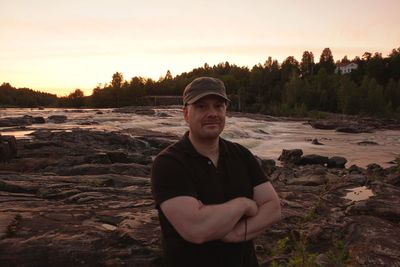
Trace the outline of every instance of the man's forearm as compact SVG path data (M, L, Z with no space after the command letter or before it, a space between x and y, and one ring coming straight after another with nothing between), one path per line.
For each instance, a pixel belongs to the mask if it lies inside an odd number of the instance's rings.
M211 240L220 239L232 230L238 222L244 215L248 209L248 204L245 202L250 200L249 199L245 200L244 198L236 198L225 203L216 205L206 205L201 207L199 211L199 215L202 219L197 218L197 222L201 222L197 225L197 229L201 234L202 238L202 242Z
M280 204L272 201L263 204L259 208L258 214L255 216L247 219L247 239L253 239L263 232L275 223L281 219L281 209Z
M257 215L253 217L249 217L245 219L240 220L235 226L231 232L226 235L223 241L228 242L241 242L245 240L249 240L253 239L262 233L268 228L275 223L280 220L281 215L281 211L279 202L272 201L263 204L259 207Z
M182 196L171 199L161 204L161 209L174 227L183 238L188 241L194 243L201 243L212 240L220 239L233 229L243 215L254 216L257 212L258 208L255 201L242 197L236 198L222 204L212 205L204 205L195 198Z

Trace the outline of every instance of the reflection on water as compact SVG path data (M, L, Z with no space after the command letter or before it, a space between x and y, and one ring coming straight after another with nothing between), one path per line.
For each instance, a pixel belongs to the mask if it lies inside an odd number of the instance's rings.
M0 132L3 135L8 135L15 136L15 138L20 139L28 139L32 138L28 135L34 132L33 130L22 130L20 131L6 131Z
M352 201L358 201L365 200L369 198L374 195L371 189L369 189L365 186L361 186L363 187L358 187L350 189L346 189L350 191L343 197Z
M353 164L364 167L371 163L376 163L384 167L390 166L388 162L399 156L400 146L400 131L388 130L369 133L352 134L348 133L339 133L332 130L325 130L313 129L310 125L297 121L292 122L284 121L265 121L246 118L228 117L226 121L226 126L222 136L227 139L241 144L247 147L260 158L277 160L283 149L302 149L305 154L317 154L325 156L343 156L348 160L347 167ZM67 115L67 122L61 124L49 123L26 126L22 131L12 130L12 132L5 132L6 128L0 128L0 133L7 135L14 135L18 138L22 138L31 132L38 129L61 130L69 130L76 128L105 131L117 131L135 128L162 132L170 134L181 135L188 129L180 109L156 109L156 115L152 116L129 113L117 113L110 109L89 109L79 111L62 109L0 109L0 117L19 117L24 115L39 116L46 118L52 115ZM362 146L357 144L363 141L371 141L380 145L368 145ZM324 145L314 145L310 142L314 139L318 139Z

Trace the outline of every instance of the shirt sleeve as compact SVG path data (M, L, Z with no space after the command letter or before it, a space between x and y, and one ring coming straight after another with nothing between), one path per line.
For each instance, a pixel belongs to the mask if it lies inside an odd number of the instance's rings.
M172 157L165 155L161 155L155 158L153 163L151 176L152 184L152 193L156 203L157 209L161 203L165 201L174 197L181 196L191 196L197 198L197 195L189 172L185 166L180 162Z
M259 162L253 154L246 148L240 145L243 154L244 154L246 165L247 168L251 178L253 187L269 181L268 177L266 175L263 170L261 166L261 162Z

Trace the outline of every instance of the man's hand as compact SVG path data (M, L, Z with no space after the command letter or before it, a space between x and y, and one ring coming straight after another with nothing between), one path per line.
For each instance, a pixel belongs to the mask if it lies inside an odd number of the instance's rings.
M229 243L235 243L239 242L244 241L244 234L242 235L241 236L238 230L239 228L243 228L241 233L245 233L245 227L244 220L248 219L246 218L243 219L241 219L232 231L227 234L226 236L221 239L221 241Z
M258 207L256 202L253 200L244 197L242 198L248 206L248 208L246 210L244 215L248 217L251 217L256 215L258 211Z
M258 212L258 207L256 202L247 198L242 198L249 206L241 220L240 220L232 231L231 231L224 237L221 240L225 242L239 242L244 240L244 236L245 235L241 236L238 230L241 226L243 228L242 233L245 233L245 225L244 221L251 217L256 216Z
M225 235L221 240L225 242L240 242L245 241L245 235L247 240L253 239L264 232L268 228L273 224L280 220L281 216L281 212L280 201L271 183L267 182L254 187L254 200L257 205L257 210L256 214L252 213L246 213L247 227L246 227L244 219L241 219L230 232Z

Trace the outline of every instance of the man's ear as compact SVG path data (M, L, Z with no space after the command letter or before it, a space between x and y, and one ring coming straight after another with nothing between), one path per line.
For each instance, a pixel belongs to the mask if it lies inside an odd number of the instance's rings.
M188 122L188 107L186 104L183 108L183 115L186 122Z

